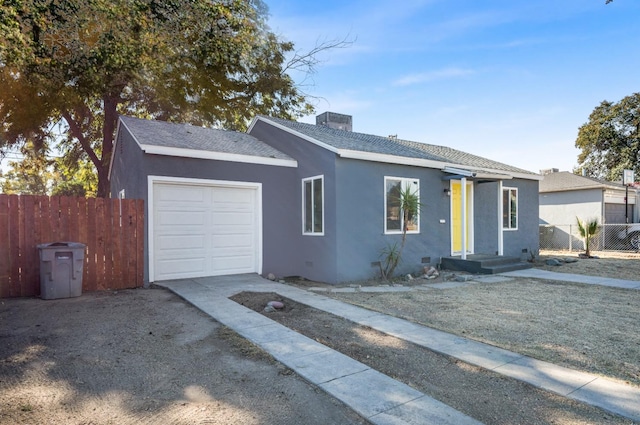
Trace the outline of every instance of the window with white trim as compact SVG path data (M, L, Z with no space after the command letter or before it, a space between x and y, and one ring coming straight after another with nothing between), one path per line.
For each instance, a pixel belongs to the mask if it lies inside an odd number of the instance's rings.
M324 231L323 222L324 224L324 192L323 175L302 179L303 213L303 234L316 235L323 235Z
M401 206L401 193L407 191L418 196L418 204L419 202L419 180L415 179L392 177L385 177L384 181L385 185L385 233L389 234L402 233L405 219ZM407 229L407 233L419 233L419 215L409 215L406 225Z
M517 214L518 208L518 188L503 187L502 196L502 203L503 229L508 230L517 230L518 226L518 218Z

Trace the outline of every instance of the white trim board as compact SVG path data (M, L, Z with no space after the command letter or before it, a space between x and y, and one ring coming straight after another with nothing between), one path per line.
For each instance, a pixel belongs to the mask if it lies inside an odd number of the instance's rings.
M283 159L227 153L214 151L208 151L171 147L148 145L139 145L143 152L150 154L190 158L215 160L233 162L278 166L296 168L298 165L296 160Z

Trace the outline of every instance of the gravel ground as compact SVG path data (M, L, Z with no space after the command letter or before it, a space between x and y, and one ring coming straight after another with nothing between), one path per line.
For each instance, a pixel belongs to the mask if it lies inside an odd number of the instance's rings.
M328 395L307 383L257 348L167 291L159 289L86 293L80 297L62 300L12 299L0 300L0 424L194 424L363 424L368 423Z

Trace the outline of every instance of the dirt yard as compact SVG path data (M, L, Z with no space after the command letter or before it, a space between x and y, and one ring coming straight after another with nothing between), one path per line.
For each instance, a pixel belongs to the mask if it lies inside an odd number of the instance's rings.
M165 290L147 289L83 294L80 298L61 300L17 299L0 300L0 420L1 424L242 424L366 424L364 420L323 392L311 386L237 335Z
M552 258L564 259L569 258L576 259L579 253L575 252L570 253L566 251L560 252L542 251L536 263L536 267L556 272L581 274L595 276L599 276L630 280L636 280L640 281L640 254L633 252L618 252L596 251L590 254L599 258L581 259L577 262L564 264L561 266L549 266L545 264L545 260Z
M14 299L0 300L0 424L195 424L363 424L367 422L300 378L246 341L163 289L89 293L77 298L62 300ZM404 293L331 293L332 297L566 366L601 374L640 386L640 291L527 279L514 279L506 282ZM423 391L488 424L631 424L626 420L460 362L287 300L288 311L278 319L288 326ZM544 255L535 266L559 272L588 274L640 280L640 257L588 259L556 266L544 266ZM239 301L257 309L274 295L253 295ZM314 282L299 282L304 286L314 286ZM426 283L417 279L411 285Z
M572 425L631 424L632 421L609 414L601 410L536 388L532 386L468 364L348 321L324 312L273 294L245 292L231 298L235 301L303 334L431 396L488 425L548 425L555 424ZM263 313L264 306L271 300L281 300L285 306L283 310L270 313Z
M557 364L602 375L640 386L640 333L638 329L640 313L640 290L619 289L593 285L576 284L532 279L514 279L501 283L473 284L459 288L401 293L328 293L334 298L490 344ZM537 263L537 267L557 272L595 275L640 281L640 257L636 254L610 255L597 259L581 259L574 263L566 263L560 266L545 266L545 259L563 257L558 255L543 255ZM430 282L417 278L414 282Z

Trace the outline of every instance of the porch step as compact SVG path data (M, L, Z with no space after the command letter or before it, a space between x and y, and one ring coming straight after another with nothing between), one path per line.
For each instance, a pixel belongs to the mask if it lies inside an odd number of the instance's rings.
M532 264L522 261L517 257L511 257L492 255L473 254L469 256L464 260L459 257L442 257L441 268L456 271L463 271L475 274L495 274L524 269L532 268Z

